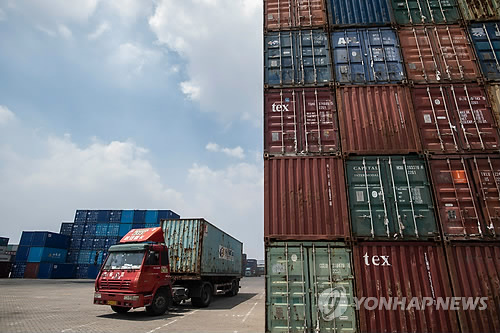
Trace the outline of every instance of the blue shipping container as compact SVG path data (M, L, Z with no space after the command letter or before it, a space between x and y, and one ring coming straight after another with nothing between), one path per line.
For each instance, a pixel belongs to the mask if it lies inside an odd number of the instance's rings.
M134 212L133 223L145 223L146 210L135 210Z
M332 43L335 71L336 81L345 84L369 84L400 83L405 78L399 42L396 34L394 30L390 28L370 28L366 29L348 29L332 32Z
M120 240L120 239L115 237L113 238L107 238L106 241L105 249L107 249L111 246L117 244Z
M109 222L110 212L109 210L99 210L98 213L97 222L100 223Z
M19 245L22 246L31 246L31 245L33 241L34 232L28 231L23 231L21 236L20 243Z
M80 251L78 250L70 250L67 255L66 263L77 263L78 261Z
M91 251L89 250L81 250L79 256L78 260L78 264L88 264L90 261Z
M158 218L157 222L159 223L162 219L178 219L181 217L178 214L170 210L159 210L158 213Z
M102 264L105 252L104 250L94 250L96 251L92 251L91 254L89 264L93 265L95 263L100 266ZM96 259L96 255L97 253L97 257Z
M120 228L120 224L109 224L107 234L107 236L112 237L118 237Z
M75 224L77 223L73 224L72 236L79 235L83 235L84 233L85 228L85 224Z
M88 211L87 212L87 217L86 222L89 223L89 222L93 223L97 223L98 221L99 214L99 210L90 210Z
M27 246L20 245L17 250L16 253L15 261L18 262L26 262L28 259L30 248L31 247Z
M100 265L90 265L88 268L87 279L94 279L94 281L99 273L100 269Z
M98 236L107 236L108 226L112 225L108 223L104 224L105 223L98 223L100 224L97 224L95 235Z
M480 23L472 24L470 28L470 32L483 75L489 80L500 80L500 31L499 22L492 22L488 23Z
M38 277L40 279L69 279L74 277L74 272L75 264L64 264L44 263L39 264Z
M84 238L82 239L80 248L83 250L91 250L93 246L94 240L93 236L88 238Z
M120 223L121 219L122 211L120 210L112 210L114 211L110 211L109 218L109 222L112 223Z
M123 210L121 214L121 218L120 222L123 223L133 223L134 219L134 211L132 210Z
M74 222L77 224L85 223L86 222L87 214L87 210L77 210L75 214L75 217Z
M60 232L60 234L66 235L71 237L73 228L73 223L61 223Z
M146 210L145 221L146 224L151 223L156 223L158 220L158 211L156 210L148 210L147 212Z
M97 233L96 232L97 224L95 223L88 223L87 225L86 223L84 230L84 234L86 237L93 236Z
M105 248L106 242L106 238L104 238L98 237L100 238L95 238L93 244L93 249L101 249Z
M386 25L391 24L390 6L387 0L327 0L330 24L334 26L352 26L356 25L361 26Z
M75 277L81 279L86 279L88 276L88 271L89 265L87 264L78 264L76 267Z
M265 71L264 77L265 83L270 86L283 86L300 84L303 85L326 85L333 79L332 74L329 44L327 33L320 30L302 30L298 31L278 32L267 33L264 39L265 43L265 57L264 61Z
M70 240L70 237L66 235L61 235L61 234L43 231L34 232L33 239L31 246L36 247L57 248L64 249L68 249Z
M146 225L145 223L145 228L153 228L158 227L161 225L158 223L147 223Z
M136 223L132 224L132 229L138 229L145 228L145 223Z
M17 262L13 265L11 273L11 278L23 278L24 276L25 271L26 267L26 263L24 262Z
M121 237L125 236L132 228L132 224L120 224L119 232L118 236Z
M66 261L67 251L66 249L51 248L45 247L31 247L29 253L27 262L34 263L44 262L53 263L62 263Z
M74 236L73 236L70 241L70 244L69 249L76 249L76 250L80 249L82 240L81 236L77 238Z

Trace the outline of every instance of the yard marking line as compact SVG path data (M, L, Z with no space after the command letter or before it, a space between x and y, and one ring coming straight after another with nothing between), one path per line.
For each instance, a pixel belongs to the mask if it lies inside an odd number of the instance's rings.
M248 312L243 319L242 322L245 322L248 317L257 305L258 303L257 301Z
M96 321L94 322L93 322L86 324L78 326L73 327L68 329L62 330L61 333L68 332L66 331L71 331L77 328L79 328L91 325L95 323L97 323L97 321Z
M174 319L174 320L161 326L156 328L152 330L147 332L148 333L152 333L158 330L167 326L176 322L177 322L178 319Z

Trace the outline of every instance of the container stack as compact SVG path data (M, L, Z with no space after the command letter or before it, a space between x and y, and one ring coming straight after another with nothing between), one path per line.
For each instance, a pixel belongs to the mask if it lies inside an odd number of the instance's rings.
M498 129L500 118L500 39L499 4L494 0L477 1L463 0L310 0L264 0L264 130L266 282L266 332L296 331L403 332L500 331L498 282L500 278L500 141ZM488 297L488 311L452 311L429 306L416 311L399 306L394 309L361 307L355 312L352 297L359 299L396 297L410 299L415 297L447 300L451 297ZM342 315L332 317L323 301L335 297L340 289L344 294Z
M8 243L10 238L0 237L0 278L7 278L9 277L12 266L12 257L11 252Z

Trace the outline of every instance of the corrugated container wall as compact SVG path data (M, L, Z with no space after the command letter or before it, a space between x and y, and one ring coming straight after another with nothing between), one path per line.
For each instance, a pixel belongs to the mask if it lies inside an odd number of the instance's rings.
M293 29L307 29L325 27L327 26L327 13L324 0L310 0L306 1L300 0L264 0L264 29L270 31L275 31Z
M500 85L495 84L491 84L486 86L489 99L492 109L493 115L497 121L497 125L499 125L500 127Z
M416 83L437 83L453 81L466 81L477 80L481 77L477 64L474 52L467 37L466 32L461 26L439 26L407 27L399 30L399 34L403 56L405 62L408 79Z
M458 22L460 19L460 12L457 3L453 0L391 0L396 22L400 25L436 24L452 24Z
M470 33L483 74L486 80L500 81L500 30L498 22L491 22L489 23L482 23L472 24L470 27Z
M326 0L328 4L329 18L330 26L363 26L384 25L388 25L391 23L390 6L387 0Z
M328 85L333 79L332 75L328 34L320 30L298 30L300 31L277 32L270 32L265 35L264 40L265 44L264 53L264 77L265 85L277 87L296 85Z
M485 152L498 153L500 145L500 139L497 126L485 91L482 87L476 84L455 84L451 85L429 86L420 86L413 88L413 95L417 120L420 129L422 142L425 151L440 154L465 153L481 153Z
M456 297L486 297L486 309L482 309L481 303L475 310L470 309L466 310L460 309L458 312L459 321L463 332L477 333L486 332L500 332L500 248L499 244L455 243L447 246L447 250L451 277L454 293Z
M358 157L347 160L346 165L352 233L353 237L358 239L405 240L433 240L439 236L435 217L431 187L427 175L425 161L419 158L406 156L380 156L375 157Z
M350 236L348 221L347 203L343 163L342 159L331 157L285 157L268 159L264 161L264 234L266 238L280 240L331 240L346 239Z
M353 307L354 299L353 273L351 263L351 251L344 243L302 242L290 242L270 243L266 248L267 271L266 280L266 332L274 333L291 332L331 332L348 333L357 332L356 312ZM331 321L319 310L321 306L318 301L328 292L333 293L335 289L343 294L337 306L346 310L343 314Z
M429 161L435 194L439 209L439 213L444 235L451 239L468 240L476 240L500 238L500 158L493 156L461 157L452 155L438 159L433 159Z
M300 154L319 154L323 153L334 154L340 152L340 142L337 113L334 94L330 88L301 88L299 89L273 89L266 91L264 110L264 152L271 155Z
M375 298L379 300L378 306L373 309L366 309L374 303L361 304L359 315L360 321L360 331L368 333L391 332L458 332L459 328L455 311L437 310L434 304L423 309L408 306L413 296L417 297L421 302L424 297L435 300L439 297L446 298L452 295L444 251L439 244L417 242L400 244L392 242L379 243L375 242L367 242L354 245L353 255L356 281L356 288L358 300L364 298ZM383 298L397 298L389 304L389 309L379 301ZM403 306L399 305L395 302L402 302Z
M332 44L336 82L343 84L368 84L401 83L405 78L403 67L403 62L401 57L399 41L394 30L390 28L369 28L367 29L354 29L336 30L331 33L332 39Z
M339 110L339 119L342 142L342 150L344 154L399 154L418 153L422 150L409 89L399 85L384 86L380 85L370 86L342 86L337 89L337 98Z
M468 21L498 20L500 16L500 4L498 0L457 0L461 8L464 19Z

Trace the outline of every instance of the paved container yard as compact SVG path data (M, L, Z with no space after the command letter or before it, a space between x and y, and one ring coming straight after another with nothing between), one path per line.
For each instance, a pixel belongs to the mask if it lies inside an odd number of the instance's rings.
M200 309L192 307L189 302L173 308L167 314L157 317L152 317L146 314L143 308L130 311L126 314L116 314L107 306L93 305L94 283L89 280L36 280L6 279L0 280L0 332L57 332L66 333L89 332L142 332L146 333L175 332L215 332L219 333L230 332L263 332L265 299L264 294L264 278L242 278L240 293L234 297L216 296L209 308Z

